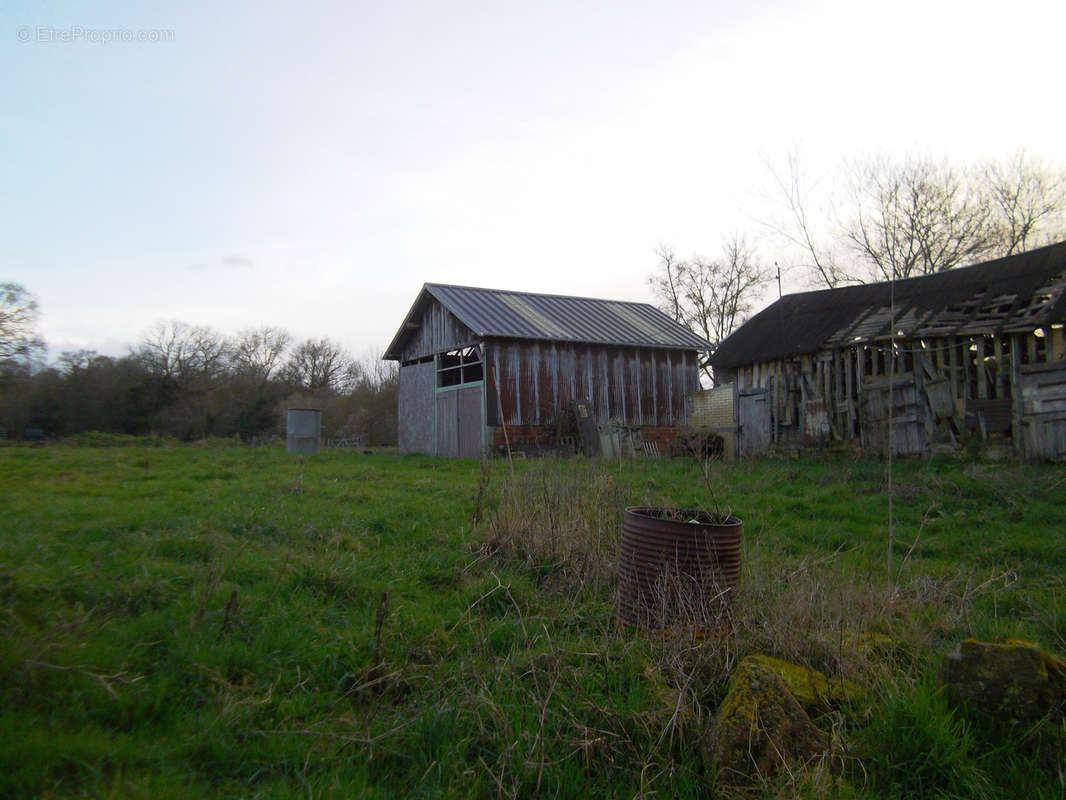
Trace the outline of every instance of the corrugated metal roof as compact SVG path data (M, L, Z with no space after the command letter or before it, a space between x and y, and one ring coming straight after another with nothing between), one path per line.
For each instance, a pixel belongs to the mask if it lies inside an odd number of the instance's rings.
M435 298L478 336L489 337L531 339L567 342L707 351L711 350L710 344L650 304L558 295L539 294L443 284L426 283L408 316L411 321L427 295ZM397 358L405 335L406 320L386 352L385 358Z
M1046 324L1062 322L1066 316L1066 242L976 265L894 282L895 330L907 336L927 337L998 332L1023 332ZM832 346L842 346L889 337L893 289L890 283L877 283L787 295L759 313L724 340L710 360L715 367L727 368L813 353Z

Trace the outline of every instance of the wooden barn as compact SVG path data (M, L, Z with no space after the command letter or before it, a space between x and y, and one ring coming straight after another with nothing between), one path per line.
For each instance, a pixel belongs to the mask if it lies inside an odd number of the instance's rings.
M553 447L578 415L582 425L619 426L638 431L645 443L665 444L686 423L686 395L699 388L699 362L711 350L708 343L649 304L518 292L425 283L383 358L399 362L398 437L400 451L473 458L507 445L514 448Z
M748 439L770 447L850 440L868 451L885 452L892 427L892 446L896 454L924 454L936 445L955 446L977 439L1010 445L1021 456L1032 459L1066 457L1066 350L1063 325L1066 320L1066 242L972 266L911 279L787 295L751 319L724 341L711 358L720 394L731 392L767 409Z

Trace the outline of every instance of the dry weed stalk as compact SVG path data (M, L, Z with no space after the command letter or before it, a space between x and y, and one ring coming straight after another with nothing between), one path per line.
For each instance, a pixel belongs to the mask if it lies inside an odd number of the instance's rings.
M487 504L491 481L491 464L488 458L481 458L478 481L475 493L474 504L469 532L472 535L482 521L486 504Z
M144 675L132 675L123 670L106 675L103 670L96 667L84 665L76 665L68 666L27 659L22 662L24 666L40 669L81 674L99 683L106 692L115 700L121 699L111 683L117 683L125 685L131 685L143 679Z
M517 559L543 571L562 595L573 596L599 592L615 585L615 565L622 517L627 498L612 476L597 465L577 466L546 459L531 466L503 484L496 509L479 527L482 551Z

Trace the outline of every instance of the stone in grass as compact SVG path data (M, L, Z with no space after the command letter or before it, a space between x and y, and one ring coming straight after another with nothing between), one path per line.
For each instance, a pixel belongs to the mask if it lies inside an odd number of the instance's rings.
M855 699L860 693L860 689L848 681L830 680L824 673L763 654L757 654L747 657L773 670L782 680L790 692L807 710L824 710L826 706Z
M807 714L776 671L758 658L750 656L740 662L731 679L728 693L716 715L709 744L712 758L717 768L718 780L727 785L745 785L759 779L769 778L796 764L805 763L817 758L826 752L828 743L827 736L813 724Z
M1063 703L1066 699L1066 662L1042 649L1041 653L1045 669L1048 674L1048 698L1051 703ZM1005 645L1020 645L1034 647L1040 646L1028 640L1016 638L1009 638L1005 640Z
M1024 640L1010 639L1003 643L991 643L966 638L943 660L942 673L948 698L953 704L967 703L982 711L1005 721L1023 721L1034 720L1061 708L1066 696L1066 664L1045 652L1037 645Z

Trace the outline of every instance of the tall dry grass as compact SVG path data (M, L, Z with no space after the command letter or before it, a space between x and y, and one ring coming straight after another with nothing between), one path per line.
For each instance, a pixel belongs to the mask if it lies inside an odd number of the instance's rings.
M544 459L504 478L491 501L494 507L487 513L481 512L482 522L476 526L475 543L483 555L519 562L544 574L546 591L578 599L612 592L617 581L616 564L618 543L624 509L635 501L636 493L612 474L604 462Z

